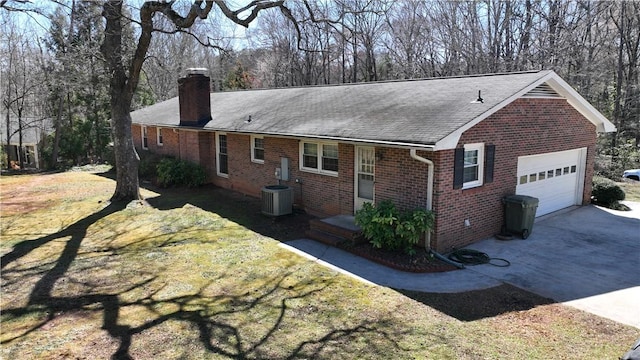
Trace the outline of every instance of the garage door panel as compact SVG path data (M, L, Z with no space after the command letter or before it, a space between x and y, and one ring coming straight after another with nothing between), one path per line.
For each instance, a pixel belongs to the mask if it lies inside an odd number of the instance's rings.
M581 179L582 170L584 166L586 157L582 155L586 148L567 151L522 157L518 158L518 173L516 189L516 194L533 196L539 199L539 206L536 215L540 216L581 202L581 195L578 191L582 188Z

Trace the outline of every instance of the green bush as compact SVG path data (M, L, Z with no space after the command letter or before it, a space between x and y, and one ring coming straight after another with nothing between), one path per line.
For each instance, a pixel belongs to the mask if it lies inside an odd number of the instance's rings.
M355 218L356 224L362 228L364 235L374 247L393 251L402 250L409 255L415 252L414 247L418 242L421 235L432 227L434 218L433 213L422 209L400 212L391 201L385 200L380 203L376 206L370 203L365 203L362 208L356 212Z
M206 177L205 169L201 166L187 161L170 158L163 158L157 166L157 176L158 184L165 187L174 186L180 186L195 187L204 184Z
M139 167L138 172L140 178L150 180L156 178L158 175L157 170L158 166L163 159L168 157L156 154L146 151L138 152L140 159Z
M600 205L608 207L614 206L617 202L625 199L625 192L621 188L621 187L611 180L600 176L595 176L593 179L592 198L593 202Z

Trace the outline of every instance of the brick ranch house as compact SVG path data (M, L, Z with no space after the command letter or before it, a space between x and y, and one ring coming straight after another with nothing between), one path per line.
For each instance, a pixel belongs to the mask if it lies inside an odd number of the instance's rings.
M217 186L259 197L264 186L280 183L294 188L294 204L315 216L351 215L365 203L390 199L401 209L421 207L433 210L437 218L428 243L433 249L444 252L490 237L499 232L503 223L503 197L514 194L530 195L539 198L538 216L571 206L589 204L597 133L616 131L612 124L553 71L545 71L368 83L210 93L210 81L202 69L191 69L187 76L179 80L179 96L131 113L134 139L137 150L169 155L201 164L206 168L209 181Z

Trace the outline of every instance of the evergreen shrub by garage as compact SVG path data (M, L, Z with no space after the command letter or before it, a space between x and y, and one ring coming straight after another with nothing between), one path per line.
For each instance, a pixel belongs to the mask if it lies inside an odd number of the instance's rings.
M157 180L159 185L164 187L175 186L180 186L195 187L204 184L206 177L206 173L204 168L198 164L193 163L186 161L173 158L165 158L161 160L157 166Z
M400 212L391 201L386 200L376 205L369 203L365 203L362 208L356 212L355 217L356 224L361 227L364 235L375 248L381 248L387 250L403 250L406 254L411 254L415 253L414 247L418 242L422 234L433 226L434 217L432 212L422 209Z
M604 177L596 176L593 179L592 198L593 202L599 205L607 207L611 207L615 205L619 201L624 200L626 195L622 188L613 181Z

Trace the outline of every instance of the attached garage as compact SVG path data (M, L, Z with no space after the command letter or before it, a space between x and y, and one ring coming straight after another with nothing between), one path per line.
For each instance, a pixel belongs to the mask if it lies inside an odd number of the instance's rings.
M582 148L567 151L548 153L519 157L518 162L516 194L532 196L539 199L539 205L535 216L541 216L570 206L582 204L587 153L587 148Z

